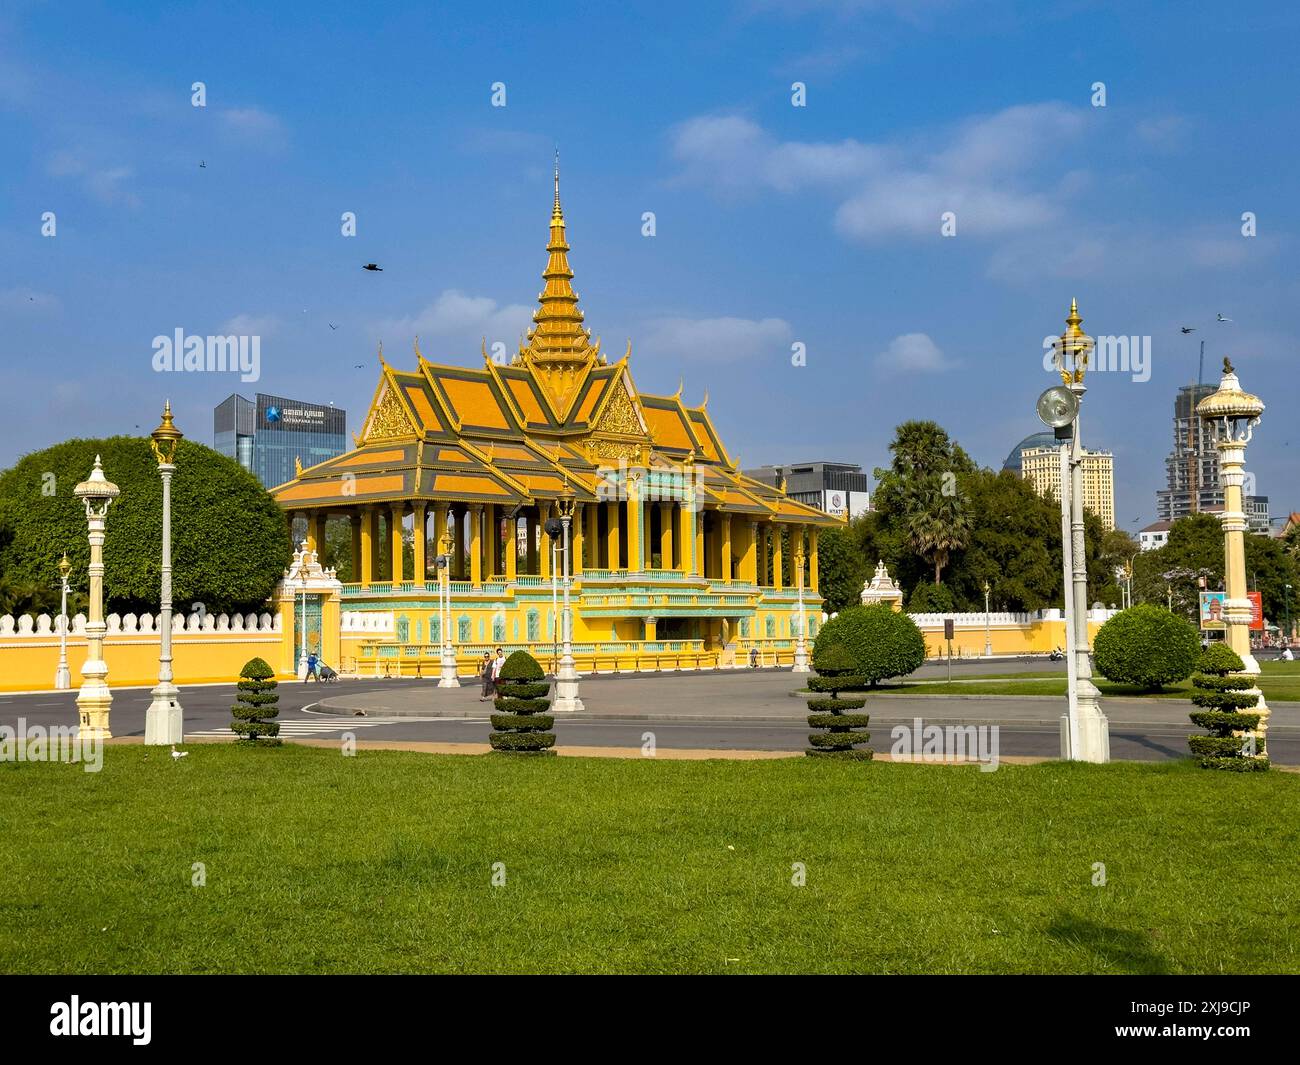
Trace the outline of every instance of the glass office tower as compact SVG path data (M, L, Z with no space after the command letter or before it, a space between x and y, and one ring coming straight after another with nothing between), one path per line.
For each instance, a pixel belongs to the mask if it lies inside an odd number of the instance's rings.
M214 409L214 449L236 460L258 478L265 487L270 488L292 479L295 474L295 459L300 459L304 468L344 453L347 449L346 412L341 408L259 393L253 401L234 394Z

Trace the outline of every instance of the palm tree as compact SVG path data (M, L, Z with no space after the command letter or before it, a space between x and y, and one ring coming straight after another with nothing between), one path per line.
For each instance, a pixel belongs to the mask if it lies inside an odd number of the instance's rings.
M923 493L911 509L907 524L909 542L915 551L934 566L934 585L940 585L942 572L953 552L963 549L970 540L971 524L960 496L930 489Z

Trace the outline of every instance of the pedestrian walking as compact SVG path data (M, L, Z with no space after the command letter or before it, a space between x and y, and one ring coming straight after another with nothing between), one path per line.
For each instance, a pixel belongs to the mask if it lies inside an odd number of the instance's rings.
M480 701L486 701L494 695L493 665L494 666L492 655L488 652L484 652L479 667L479 673L481 680L481 690Z

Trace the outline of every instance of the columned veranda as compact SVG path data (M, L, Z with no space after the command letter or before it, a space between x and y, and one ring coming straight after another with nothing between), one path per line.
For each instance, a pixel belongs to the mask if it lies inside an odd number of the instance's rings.
M447 538L451 580L480 587L486 582L513 582L524 576L551 579L552 544L544 532L545 521L558 515L554 501L540 501L521 505L474 502L415 501L287 512L291 530L298 519L300 532L317 551L327 547L326 522L347 522L350 535L345 539L335 525L334 544L348 543L350 559L340 566L340 575L363 588L378 584L434 581L442 537ZM789 590L797 587L796 558L803 554L803 587L812 592L818 585L817 527L706 508L701 510L675 502L631 500L577 504L571 527L573 576L609 576L624 573L666 572L721 583Z

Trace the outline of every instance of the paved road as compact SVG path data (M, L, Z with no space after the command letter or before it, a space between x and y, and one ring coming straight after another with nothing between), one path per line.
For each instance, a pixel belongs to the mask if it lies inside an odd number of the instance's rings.
M646 732L653 732L658 747L800 751L807 744L803 701L790 695L805 679L779 671L739 671L587 678L581 688L588 712L558 721L562 743L589 746L640 747ZM330 739L351 731L360 740L423 740L483 743L487 736L489 704L478 702L477 689L467 682L461 689L440 692L430 680L345 680L333 685L285 683L280 686L282 734L287 738ZM876 750L889 750L889 728L921 716L927 723L998 723L1001 754L1055 757L1059 752L1058 720L1064 700L1048 698L940 698L891 695L869 698ZM1111 720L1112 757L1119 759L1160 760L1186 756L1189 703L1167 700L1107 700L1104 707ZM183 692L187 737L228 736L233 685L190 688ZM20 716L29 724L76 724L75 693L49 693L26 696L0 695L0 724L14 725ZM1300 704L1275 706L1270 737L1272 757L1281 764L1300 764ZM143 735L148 690L117 690L111 719L115 736ZM375 715L381 706L429 715L378 720ZM1022 662L995 666L1007 672L1033 668ZM366 717L351 716L352 705L368 707ZM923 673L946 675L946 667L923 667ZM322 713L321 699L333 704L334 713ZM1036 668L1059 671L1059 664L1043 663Z

